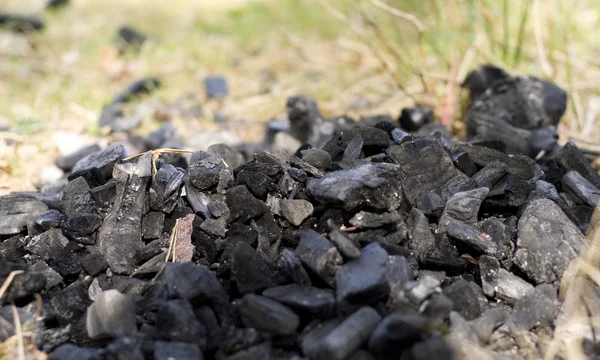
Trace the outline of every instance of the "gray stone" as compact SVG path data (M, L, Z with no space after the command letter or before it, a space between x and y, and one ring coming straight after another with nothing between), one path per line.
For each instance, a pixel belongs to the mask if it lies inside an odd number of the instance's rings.
M303 221L312 216L314 210L313 205L309 202L305 200L291 200L285 199L280 202L280 208L283 215L292 225L297 226L301 225Z

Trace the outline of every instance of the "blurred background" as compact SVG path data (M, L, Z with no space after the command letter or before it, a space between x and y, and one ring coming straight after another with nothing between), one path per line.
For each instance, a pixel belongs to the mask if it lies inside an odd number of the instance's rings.
M559 128L561 144L573 138L581 148L600 151L600 131L598 127L600 63L598 46L600 3L592 0L174 0L61 0L20 0L0 0L0 14L8 14L35 18L28 30L0 23L0 195L15 190L31 190L40 185L40 177L51 177L54 159L86 144L125 141L124 133L108 131L98 124L103 109L126 85L145 77L157 78L162 85L129 110L137 123L127 134L144 136L167 123L175 127L188 145L198 149L213 142L250 142L262 139L266 121L284 118L287 97L303 93L315 97L324 116L387 114L397 117L403 107L419 104L434 108L437 120L447 124L458 137L463 131L465 91L460 86L467 73L482 64L494 64L513 74L527 74L550 80L569 92L568 108ZM225 86L227 94L211 95L212 86ZM207 77L227 81L207 84Z

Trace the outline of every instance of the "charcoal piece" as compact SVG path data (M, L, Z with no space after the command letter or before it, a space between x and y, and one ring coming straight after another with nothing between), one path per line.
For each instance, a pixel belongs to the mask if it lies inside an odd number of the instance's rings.
M120 144L113 144L102 150L90 154L78 161L71 171L76 172L86 170L93 168L98 168L102 173L105 179L109 179L113 173L113 169L116 163L124 158L126 154L124 146Z
M497 81L506 79L510 77L510 75L500 68L490 65L480 65L477 69L470 72L461 85L461 87L468 89L470 93L470 102L472 103Z
M351 211L359 207L364 206L371 208L390 211L399 207L402 201L402 189L399 179L399 166L385 163L365 163L348 170L336 171L317 179L312 179L308 181L307 189L310 195L319 201Z
M428 216L437 218L441 216L445 207L446 201L438 194L434 190L430 190L421 198L418 209ZM413 209L417 209L416 207Z
M271 177L262 172L249 169L244 169L237 172L236 181L236 185L246 185L252 194L258 198L264 200L269 192L272 186L276 181Z
M286 169L286 174L288 175L295 180L304 183L307 181L308 177L307 172L301 169L291 167ZM295 182L291 181L289 183L293 184ZM283 184L283 176L281 180Z
M196 344L192 344L183 342L178 342L156 341L154 344L154 350L153 355L155 360L169 360L188 359L203 360L204 358L202 353L200 349Z
M478 337L481 342L485 344L488 343L491 336L494 331L498 328L503 325L508 315L509 309L501 307L497 307L495 308L491 308L487 310L479 317L471 322L471 328Z
M43 21L37 17L18 15L14 14L0 13L0 28L2 28L15 33L27 33L34 32L42 30L45 26Z
M214 144L207 147L207 152L221 157L230 169L234 169L240 166L244 163L244 159L242 154L235 150L225 144Z
M456 193L449 198L447 202L443 213L439 222L439 227L440 231L444 231L447 227L450 220L458 220L468 224L473 225L477 223L478 215L481 204L489 192L488 188L483 187Z
M79 236L90 235L100 227L102 223L102 217L96 214L81 212L83 213L78 213L72 214L68 217L65 228L65 232L72 235Z
M379 243L373 242L362 249L361 254L359 258L348 262L339 269L336 274L336 294L338 304L348 307L350 305L359 305L372 303L386 297L390 290L387 280L387 271L386 267L388 258L388 253L383 249Z
M265 211L268 211L268 207L261 201L252 196L246 187L242 185L238 185L227 190L225 202L229 208L230 212L228 223L236 222L243 223L252 218L256 219L257 218L264 214Z
M217 219L213 219L209 218L209 219L204 220L200 226L200 228L208 234L218 237L225 237L226 233L226 220L222 218Z
M337 317L335 318L320 322L312 322L305 327L300 338L300 346L304 354L312 357L318 353L323 338L330 333L343 322L344 318Z
M191 184L188 178L185 182L185 192L187 201L192 208L195 214L201 214L205 219L211 216L208 206L212 201L210 197L204 192L200 190Z
M40 293L46 286L47 281L43 273L31 271L27 271L23 273L15 275L10 284L3 295L2 299L0 300L2 304L7 304L19 299L29 297L37 293ZM10 273L10 271L0 275L0 282L5 283Z
M407 220L407 224L409 228L409 241L408 245L410 249L414 251L417 258L422 259L435 248L435 238L431 231L429 222L423 212L416 208L413 208L410 212Z
M62 199L62 207L66 215L70 215L83 212L88 213L96 213L96 204L91 195L89 186L86 180L83 177L79 177L66 184Z
M52 228L60 228L63 226L66 219L66 216L56 210L53 209L48 211L41 214L33 219L32 222L29 226L29 235L37 235L42 232L46 231Z
M443 294L433 295L429 300L427 300L423 303L424 307L422 313L424 315L431 318L439 319L443 320L448 319L450 313L454 307L454 303L450 298Z
M179 299L166 301L159 305L156 313L157 333L160 339L175 342L184 342L196 344L202 349L207 345L207 336L206 329L203 325L197 318L190 303L184 300Z
M429 335L427 330L430 326L429 324L430 320L420 315L407 315L397 312L395 312L382 319L369 337L368 347L371 352L385 358L399 353L400 350L411 346L415 343L423 340Z
M91 253L83 258L81 262L82 266L87 273L92 276L97 276L107 268L108 264L105 258L101 254L95 253Z
M544 327L545 326L551 326L555 320L559 307L556 294L556 290L549 284L541 284L517 300L514 306L511 320L517 329L528 331L536 326Z
M117 32L117 38L119 50L121 54L129 50L139 51L143 44L147 39L146 35L143 34L129 25L126 25L119 28ZM128 101L127 99L123 101Z
M163 148L163 144L170 141L177 141L177 130L173 124L169 123L165 123L155 130L150 133L144 140L145 147L148 149L156 149Z
M314 210L313 205L309 202L305 200L293 200L283 199L280 204L281 213L291 224L295 226L299 226L305 220L312 215Z
M478 170L476 166L471 159L469 154L464 152L461 152L450 155L456 167L464 173L469 176L473 176Z
M68 155L62 156L56 159L55 163L57 167L66 172L71 170L79 160L93 153L101 150L97 144L92 144L94 145L89 145L82 148Z
M102 173L98 168L93 167L88 169L82 170L76 172L72 172L67 178L68 181L71 181L79 177L83 177L91 188L98 187L96 186L104 185L106 182Z
M86 322L87 333L90 338L111 337L127 334L131 334L137 331L135 319L135 303L132 295L125 295L116 290L107 290L98 295L92 305L87 309Z
M390 137L387 131L375 127L369 126L357 126L352 128L353 131L359 135L363 140L363 150L367 150L371 149L377 151L386 148L390 145Z
M337 267L342 263L342 258L336 247L328 240L313 230L308 229L302 231L300 235L300 241L295 251L298 256L302 261L304 265L320 277L324 281L331 286L334 287L336 276Z
M495 160L486 164L483 168L473 175L472 179L478 187L485 187L490 188L499 180L503 177L506 172L506 165L499 161Z
M317 340L318 342L313 350L306 354L316 360L323 360L327 359L334 360L340 360L345 359L359 349L369 338L371 334L381 320L381 316L371 307L366 306L361 308L352 314L325 336Z
M482 289L484 294L489 297L493 297L495 293L497 284L498 274L501 267L499 261L495 257L486 255L481 255L478 259L479 270L481 279Z
M309 149L301 151L302 156L302 160L317 168L321 170L327 170L332 164L331 155L326 151L319 149L311 148L313 149Z
M390 255L387 260L386 267L386 279L390 288L391 293L403 288L406 283L413 280L414 276L413 271L408 260L404 256L396 255Z
M543 196L556 202L560 202L560 199L558 191L554 185L550 183L543 180L539 180L535 182L536 186L535 190L540 194Z
M516 231L516 225L510 225L514 223L510 221L504 222L497 218L491 217L484 220L481 224L481 228L482 232L488 235L496 244L498 250L495 255L500 260L511 259L514 252L514 246L513 237ZM516 221L516 218L512 218Z
M167 257L167 253L168 252L164 251L159 253L153 257L142 263L134 272L131 276L138 277L142 278L148 275L155 274L162 270L165 265L165 258Z
M360 158L364 144L364 139L360 136L356 136L350 140L347 144L342 156L342 161L349 162Z
M198 151L193 153L189 161L188 170L190 180L192 184L200 189L207 189L212 187L218 183L219 179L219 173L224 167L223 160L218 156L202 151Z
M546 283L551 283L561 278L564 271L570 262L578 256L585 243L585 238L581 232L568 218L553 201L546 199L537 199L527 205L518 223L518 233L517 248L513 260L516 266L526 274L535 284Z
M557 141L559 137L555 126L548 126L537 129L533 129L531 132L531 138L530 151L528 155L536 159L550 152L558 146Z
M45 290L49 290L63 281L63 277L57 272L46 264L46 263L42 261L38 261L27 269L30 271L42 274L44 276L46 284L45 285Z
M522 297L534 287L529 283L505 269L501 268L496 276L496 288L495 286L496 297L505 301L510 304L514 304L518 299Z
M326 121L319 111L316 101L311 97L304 95L299 96L289 97L286 104L289 122L290 122L290 134L302 143L308 143L314 147L319 148L323 146L339 128L336 130L336 123L332 121Z
M134 270L134 263L131 256L143 247L142 232L142 218L144 214L148 195L147 191L152 176L152 156L149 152L138 158L137 163L120 164L115 167L115 177L117 181L117 195L114 203L98 232L97 240L99 251L106 259L113 272L120 274L131 274Z
M292 280L295 283L301 286L311 286L311 281L309 276L306 271L302 265L302 261L296 253L291 250L286 248L282 250L280 256L278 260L278 264Z
M305 172L306 173L310 174L314 177L318 178L324 176L325 174L323 171L317 168L305 161L295 156L291 156L288 160L289 164L294 167Z
M166 164L159 169L154 178L151 186L149 190L149 202L150 208L157 211L161 211L165 213L171 213L175 207L185 175L184 172L176 168L170 164Z
M412 135L409 134L405 132L399 128L396 128L392 130L391 135L392 138L395 143L400 145L406 142L412 141L413 139Z
M449 189L461 186L471 186L470 178L455 167L450 157L446 152L439 141L433 137L423 137L388 149L388 155L391 159L393 163L399 164L401 169L400 174L402 181L402 186L410 204L414 207L420 208L426 195L431 191L439 195L445 200L448 196Z
M438 279L428 275L425 275L420 277L417 281L407 282L404 287L405 293L407 298L411 300L415 305L419 306L428 298L433 294L441 291L440 287L441 283Z
M157 89L161 86L161 82L155 78L143 78L133 82L129 84L120 92L113 97L111 104L125 103L132 101L136 97L142 94L147 94ZM120 28L120 33L128 27ZM129 31L134 29L128 28ZM140 38L139 37L136 33L136 37ZM130 34L134 34L131 31Z
M294 333L298 327L300 320L297 314L289 308L276 301L266 297L253 294L246 294L238 303L236 307L243 321L248 327L252 327L258 330L278 335L290 335Z
M25 245L25 250L44 258L46 260L51 258L54 253L64 249L67 245L69 241L62 233L60 229L51 229L34 237Z
M333 230L329 235L331 242L334 243L340 253L347 259L357 259L360 255L360 249L350 240L342 233L338 230Z
M291 284L267 289L263 291L262 295L276 300L281 303L294 309L299 311L303 311L315 316L323 318L328 318L334 313L335 305L335 296L333 291L328 289L323 289L312 287L306 287L295 284Z
M552 176L556 176L559 182L563 175L572 170L576 171L580 174L597 188L600 188L600 176L595 169L591 166L590 162L583 153L577 146L573 140L570 140L555 154L555 160L559 167ZM549 181L554 183L554 181Z
M600 190L576 171L571 171L564 175L562 182L564 189L570 194L574 196L582 203L594 208L600 203Z
M441 360L449 360L456 359L457 355L455 349L444 339L438 336L430 336L423 341L415 344L410 348L409 355L415 360L428 360L433 358Z
M455 305L454 310L461 314L466 320L473 320L481 315L487 305L487 301L480 287L476 284L472 282L469 282L463 279L460 279L447 286L443 289L443 293L451 299Z
M219 98L224 97L228 95L228 85L227 81L224 77L220 76L206 76L203 80L207 98Z
M286 283L288 279L285 273L282 272L270 259L254 250L251 246L244 242L238 242L234 251L234 259L233 270L235 282L238 290L243 294L256 291Z
M102 349L93 348L79 347L73 344L69 343L63 343L51 352L48 357L49 360L97 360L102 358Z
M50 297L48 303L51 309L51 316L55 318L61 326L66 326L74 323L84 315L88 307L92 302L89 297L85 288L78 280L67 287L56 292Z
M225 354L230 354L238 352L241 350L250 348L264 340L257 330L253 328L238 328L231 325L225 325L221 333L222 337L218 342L219 349Z
M386 213L380 214L361 211L359 213L355 214L353 218L349 221L351 225L361 229L370 228L378 228L384 226L390 225L394 225L402 221L401 215L397 211L393 211Z
M143 239L156 239L160 237L162 233L164 228L165 214L161 212L149 212L143 216L142 221L142 235Z
M49 207L42 202L32 197L17 195L8 195L6 196L0 196L0 235L10 235L17 234L24 230L28 224L38 216L47 212Z
M90 193L96 204L98 208L102 210L103 212L107 212L114 200L116 195L116 182L112 178L104 185L99 186L90 190Z
M252 227L255 231L259 233L258 239L260 245L260 238L263 237L268 244L272 244L277 242L281 237L281 230L270 211L266 211L263 215L254 221Z
M227 360L243 360L266 359L272 359L272 348L270 342L265 342L258 345L252 346L246 349L236 352L236 353L225 358Z
M490 236L482 232L474 226L458 220L450 219L446 224L446 230L449 236L457 240L461 243L479 253L484 253L490 255L495 255L498 249L496 242L494 242Z
M399 119L400 126L404 129L411 132L418 131L422 126L433 122L434 115L432 110L427 108L421 107L416 107L412 108L406 108L402 109Z

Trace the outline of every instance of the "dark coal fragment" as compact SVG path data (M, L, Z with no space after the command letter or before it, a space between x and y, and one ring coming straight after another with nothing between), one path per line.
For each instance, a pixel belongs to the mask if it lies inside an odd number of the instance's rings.
M300 320L297 314L287 307L276 301L265 297L253 294L247 294L237 303L237 309L241 316L243 321L248 327L252 327L260 331L265 331L269 333L280 335L289 335L294 333L298 327Z
M544 283L551 283L561 278L564 271L570 262L578 256L585 243L585 238L581 232L568 218L553 201L546 199L537 199L528 204L519 220L518 231L517 249L513 260L516 266L537 284Z
M422 259L435 248L436 244L434 235L432 234L429 222L427 218L418 208L413 208L409 214L407 221L409 231L408 235L409 239L408 245L410 249L414 251L417 259Z
M266 342L250 347L250 348L239 351L234 354L227 357L226 360L243 360L266 359L272 359L272 347L270 342Z
M461 152L457 153L451 155L453 161L456 167L464 173L469 176L473 176L478 170L477 168L471 159L468 153Z
M89 191L96 204L98 208L102 213L106 213L109 209L113 202L116 195L116 182L113 178L105 184L94 188Z
M477 221L479 211L481 204L488 194L490 189L484 187L456 193L449 198L439 222L439 227L442 231L447 228L448 224L452 219L462 221L468 224L474 225Z
M479 171L473 175L472 179L478 187L484 187L491 188L499 179L503 177L506 172L506 166L501 162L497 160L490 162L486 165Z
M46 263L42 261L38 261L27 269L30 271L39 273L43 275L46 280L45 290L49 290L63 281L63 277L57 272L46 264Z
M329 235L331 242L333 242L341 254L347 259L357 259L360 255L360 249L350 240L342 233L336 229L331 231Z
M461 278L443 289L443 293L451 299L455 306L454 310L461 314L466 320L472 320L480 316L487 306L487 301L480 287L476 284L462 279Z
M317 168L305 161L295 156L291 156L288 160L289 164L294 167L306 173L318 178L324 176L325 174L323 171ZM290 172L290 175L292 175L300 180L302 177L301 173L299 174L294 174L294 172Z
M18 299L32 296L32 295L40 292L46 287L46 278L42 273L31 271L27 271L23 273L15 275L12 281L1 299L2 304L10 303ZM4 283L12 270L16 270L19 268L14 266L11 270L11 264L7 264L5 260L0 259L0 262L4 262L4 264L0 264L2 272L0 275L0 281Z
M252 218L257 219L266 212L264 211L269 211L267 206L261 201L252 196L246 187L242 185L238 185L227 190L225 201L230 211L228 223L236 222L243 223Z
M319 149L313 148L312 149L302 150L301 152L302 156L302 160L317 168L321 170L326 170L332 165L332 161L331 156L327 151Z
M201 349L205 347L207 343L207 334L206 329L196 316L190 303L184 300L177 300L164 301L158 308L156 314L157 332L160 339L177 342L183 342L192 343L198 345Z
M93 153L101 150L99 146L94 144L82 148L71 154L60 157L56 159L55 163L57 167L64 171L69 171L75 166L78 161L87 156Z
M284 273L280 271L275 264L270 261L270 259L254 250L251 246L244 242L238 242L234 251L234 263L233 268L235 281L238 289L243 294L279 285L285 283L287 278Z
M98 168L102 173L105 179L111 178L114 165L119 161L124 158L126 153L123 145L119 144L113 144L102 150L90 154L78 161L73 168L72 172L76 172L86 170L93 168Z
M420 315L407 315L396 312L384 318L378 325L370 336L368 345L371 352L385 358L399 353L401 349L409 348L414 344L430 336L427 330L430 325L430 320Z
M298 255L291 250L286 248L281 251L280 257L278 260L278 264L292 280L295 283L301 286L312 286L311 281L309 276L306 271L302 265L302 261Z
M513 313L510 320L517 329L525 330L529 330L536 326L550 326L554 321L559 307L556 294L556 290L549 284L541 284L523 296L515 303Z
M322 116L314 99L305 95L299 95L287 99L287 106L288 118L290 122L290 134L303 143L308 143L314 147L321 148L334 134L342 129L343 125L343 121L328 121Z
M207 152L221 157L231 170L243 165L244 161L243 155L225 144L215 144L208 147Z
M379 243L375 242L363 248L359 258L348 262L337 271L336 276L336 293L338 305L347 308L353 305L371 304L386 297L389 293L390 289L387 279L387 273L386 268L388 257L388 253L383 249Z
M91 253L83 258L81 262L82 266L87 273L92 276L97 276L107 268L108 264L103 256L97 253Z
M64 343L50 353L48 359L51 360L98 360L102 358L102 349L79 347L73 344L69 343Z
M413 137L409 134L398 128L394 128L391 133L392 139L396 144L402 144L406 142L413 141Z
M537 159L542 157L546 154L551 152L558 147L557 141L558 139L558 134L554 126L549 126L538 129L533 129L531 132L531 140L530 151L529 155L533 158Z
M470 92L470 99L471 103L478 98L497 81L506 79L510 77L510 75L500 68L490 65L482 65L477 69L470 72L461 85L464 88L468 89Z
M491 336L494 331L499 327L503 325L508 315L509 309L504 307L495 307L487 310L479 317L471 322L471 327L474 333L475 332L479 339L483 344L488 343Z
M335 307L335 296L332 290L325 289L321 289L313 287L306 287L295 284L291 284L267 289L262 294L267 297L272 298L285 305L299 311L303 311L322 318L328 318L333 314Z
M98 232L98 244L100 253L105 256L110 267L115 273L124 274L131 274L134 270L134 264L131 255L140 250L143 245L141 227L142 229L142 217L144 213L147 199L147 191L151 178L152 173L151 154L147 153L138 158L138 163L119 164L115 170L115 177L117 181L117 194L116 199L110 211L105 218L103 223Z
M38 31L42 30L44 28L44 24L40 18L13 14L0 13L0 28L1 28L17 33L26 33Z
M224 77L220 76L208 76L203 79L207 98L219 98L224 97L228 95L228 86L227 81Z
M404 287L405 297L411 300L414 305L419 306L427 299L435 293L440 293L440 281L432 276L427 275L423 275L416 281L407 282Z
M203 151L198 151L193 154L189 162L188 170L190 179L193 185L194 185L200 189L207 189L217 184L219 180L219 173L224 166L222 159L219 157Z
M309 202L305 200L293 200L283 199L280 204L281 213L291 224L295 226L299 226L303 221L312 216L314 210L313 205Z
M132 334L137 331L135 316L135 303L132 295L125 295L116 290L112 289L103 292L96 296L94 303L87 309L86 327L89 338L112 337L128 334Z
M53 209L46 212L34 218L28 229L29 235L36 235L40 233L48 230L52 228L62 228L67 217L58 211Z
M156 341L154 344L154 350L153 354L155 360L180 360L188 359L203 360L204 358L202 353L200 349L196 344L192 344L183 342L178 342Z
M583 153L577 146L574 141L571 140L564 145L556 154L554 160L557 163L558 167L554 168L554 173L548 175L553 178L556 177L556 182L551 179L550 182L555 183L559 182L563 175L572 170L576 171L596 187L600 189L600 176L590 163Z
M355 136L348 142L342 156L342 161L350 163L354 160L360 158L364 144L364 139L360 136Z
M308 229L302 231L300 235L300 241L295 251L307 268L308 268L320 277L324 281L328 284L333 287L335 283L337 267L342 263L342 258L336 247L328 240L313 230Z
M0 235L10 235L17 234L24 230L30 222L40 215L48 211L48 206L42 202L32 197L19 195L8 195L6 196L0 196Z
M390 144L390 137L387 131L375 127L369 126L356 126L351 129L360 136L363 140L363 149L371 154L374 150L376 153L381 150L388 147Z
M49 304L52 310L51 315L52 317L56 318L61 326L66 326L74 323L84 315L88 307L92 302L89 297L85 288L78 280L67 287L52 294L49 298Z
M79 213L71 214L68 218L65 228L66 233L78 236L91 235L95 231L101 226L102 222L102 217L96 214L87 213L81 212L83 213Z
M417 131L423 126L430 123L433 123L433 112L431 109L420 107L416 107L414 108L406 108L402 109L401 114L399 118L400 125L402 128L411 132Z
M147 37L131 26L125 25L118 29L117 35L117 39L119 47L120 52L123 53L128 50L132 50L137 51L141 48L142 44L146 41Z
M143 216L142 221L142 235L144 239L156 239L160 237L162 233L164 228L165 214L161 212L149 212Z
M86 213L96 213L96 204L91 195L89 186L86 180L82 177L78 177L67 184L64 190L62 201L62 207L66 216L83 212Z
M358 350L369 338L382 317L371 307L366 306L361 308L348 317L340 324L323 337L317 340L317 342L307 355L316 360L343 360Z
M384 163L377 164L371 163L365 163L348 170L336 171L317 179L308 180L307 190L315 199L350 211L362 206L383 210L394 210L400 206L402 199L402 190L399 179L399 172L400 168L396 165Z
M397 211L393 211L386 213L381 214L362 211L356 214L355 214L353 218L349 221L351 225L361 229L370 228L379 228L379 227L397 224L398 222L402 221L401 215Z
M433 295L430 299L425 301L423 310L422 314L428 317L443 320L448 319L450 313L454 307L454 303L450 298L443 294L439 294L437 295Z
M491 255L497 254L497 244L493 241L489 235L483 233L474 226L462 221L451 219L446 222L446 231L450 236L479 253L485 253Z
M151 209L164 212L165 213L171 213L174 209L183 184L184 172L170 164L166 164L159 169L156 173L149 191L149 204Z
M600 190L591 183L576 171L571 171L564 175L562 182L563 184L563 189L567 191L578 199L582 203L594 208L600 203Z

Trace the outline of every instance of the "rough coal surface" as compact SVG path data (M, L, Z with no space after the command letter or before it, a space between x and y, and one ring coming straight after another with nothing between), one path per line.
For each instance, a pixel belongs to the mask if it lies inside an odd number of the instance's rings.
M37 345L53 359L444 359L459 358L466 349L456 348L457 339L486 347L481 357L501 358L517 348L522 335L541 337L560 322L562 292L571 270L569 265L585 248L585 233L595 225L592 214L600 198L600 179L583 152L572 141L561 147L556 141L555 129L564 110L564 91L550 83L530 77L514 77L497 68L485 67L469 75L463 86L472 91L466 139L453 139L428 108L405 108L397 121L389 116L365 116L357 122L348 117L324 118L315 100L303 94L287 100L288 123L279 120L269 123L265 136L290 135L302 145L284 154L275 151L275 141L234 148L220 143L187 155L162 154L158 159L148 152L125 159L125 146L90 147L57 160L65 174L55 193L17 193L0 197L0 281L3 285L0 314L10 324L14 302L22 319L31 322ZM142 147L164 147L180 138L168 123L145 138L135 137ZM115 111L114 125L123 126L122 104L132 98L121 92L104 111ZM586 282L586 311L596 315L597 284ZM209 97L226 95L221 78L206 85ZM16 334L14 326L0 327L0 342Z

